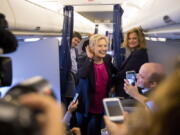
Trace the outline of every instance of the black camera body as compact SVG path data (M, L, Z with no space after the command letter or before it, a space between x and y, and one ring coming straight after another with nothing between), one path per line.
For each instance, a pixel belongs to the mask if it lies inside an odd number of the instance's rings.
M47 80L40 76L36 76L21 82L18 84L14 86L9 90L8 91L4 97L5 100L10 102L18 100L19 97L24 94L33 93L33 92L35 93L47 95L52 96L54 98L55 98L54 94L53 94L51 86Z
M2 135L40 135L39 128L40 128L36 120L35 115L36 117L35 112L34 112L28 108L19 104L15 104L1 99L0 102L0 130L1 128L0 133Z
M10 58L8 57L0 57L0 87L5 86L10 86L12 82L12 62Z
M53 93L50 85L47 80L41 77L36 77L29 79L18 84L13 87L8 91L3 99L0 99L0 135L40 135L40 131L39 130L40 128L36 119L37 115L41 113L43 113L38 110L33 110L27 107L26 107L19 103L18 99L21 95L34 92L36 93L43 94L47 94L52 96L55 97ZM8 24L6 20L4 15L0 13L0 55L9 53L14 52L17 48L18 46L17 41L15 37L8 29ZM0 87L6 86L10 86L12 81L12 62L10 58L8 57L0 56Z
M18 100L19 97L25 94L32 93L32 92L40 94L49 95L55 97L52 93L51 85L48 82L48 81L43 78L39 76L37 76L24 81L16 85L9 90L6 94L2 100L0 100L0 129L2 125L4 130L0 130L0 134L5 135L41 135L40 130L39 132L40 127L38 124L36 117L41 113L43 113L39 110L33 110L20 104ZM1 113L1 110L3 110L4 113ZM11 129L13 130L8 130ZM7 134L2 134L5 133Z
M18 45L17 41L15 37L8 29L8 24L6 20L4 15L0 13L0 54L5 54L13 52L17 49ZM0 87L5 86L10 86L12 81L12 63L10 58L8 57L4 57L0 56Z

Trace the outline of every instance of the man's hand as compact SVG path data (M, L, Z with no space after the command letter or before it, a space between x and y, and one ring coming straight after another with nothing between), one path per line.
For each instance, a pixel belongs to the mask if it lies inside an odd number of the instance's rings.
M127 94L136 99L139 94L140 94L137 87L137 84L134 85L136 86L132 86L129 82L128 80L124 79L124 83L125 81L124 85L124 89Z
M141 103L144 104L144 103L148 98L143 95L139 93L137 86L137 84L135 84L135 86L130 85L128 81L129 80L124 79L125 83L124 84L124 89L126 93L132 97L137 100Z

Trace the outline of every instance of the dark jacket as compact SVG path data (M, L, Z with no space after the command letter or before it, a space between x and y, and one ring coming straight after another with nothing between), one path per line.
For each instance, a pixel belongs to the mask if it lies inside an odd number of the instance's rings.
M79 75L80 79L79 84L76 90L79 94L80 93L79 105L78 106L78 111L83 113L86 112L87 114L89 105L90 101L91 103L91 98L95 91L95 78L94 65L93 60L85 56L84 61L82 65L82 66L79 71ZM112 82L113 78L113 74L117 73L117 69L115 68L111 62L111 60L112 60L110 55L106 55L104 59L103 60L107 70L109 82L108 81L107 92L107 97L109 92L109 91L113 84Z
M65 81L66 88L62 94L63 98L64 97L72 98L73 97L75 88L78 82L78 78L77 74L73 73L71 70L72 66L72 62L71 57L69 61L70 61L69 65L70 63L70 68L67 75L68 77L66 83ZM73 48L75 49L76 59L77 65L78 63L78 52L77 48Z
M142 65L147 62L148 62L148 57L147 50L145 49L138 49L131 52L131 53L127 59L123 62L119 70L119 72L117 76L116 83L117 83L116 96L125 97L125 98L129 97L124 91L123 86L124 88L124 80L126 76L126 71L134 70L137 74L138 73L141 66Z

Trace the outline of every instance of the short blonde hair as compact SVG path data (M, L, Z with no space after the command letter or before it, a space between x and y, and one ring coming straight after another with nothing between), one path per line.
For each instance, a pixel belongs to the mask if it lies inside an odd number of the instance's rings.
M139 44L138 48L140 49L141 48L146 48L146 44L144 34L139 28L135 28L131 29L126 33L123 44L122 45L123 48L127 48L130 49L128 45L128 39L130 34L132 33L136 33L138 38Z
M91 49L93 47L97 44L98 41L103 39L104 40L105 40L107 44L109 43L108 38L106 36L98 34L96 34L90 37L89 45Z

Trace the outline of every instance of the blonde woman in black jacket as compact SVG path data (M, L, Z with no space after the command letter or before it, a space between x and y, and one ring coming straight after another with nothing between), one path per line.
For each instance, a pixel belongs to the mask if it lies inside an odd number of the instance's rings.
M126 48L126 52L129 52L129 54L125 60L122 64L119 70L119 72L117 78L117 86L115 91L115 95L118 96L128 98L129 96L125 93L123 89L124 81L126 75L126 71L129 71L134 70L137 74L141 66L142 65L147 62L148 62L148 57L145 40L144 34L142 32L139 28L133 28L126 33L125 38L123 44L123 48Z

